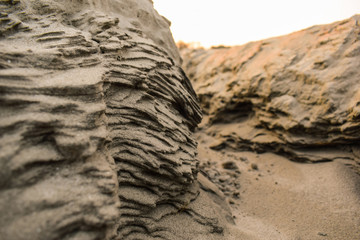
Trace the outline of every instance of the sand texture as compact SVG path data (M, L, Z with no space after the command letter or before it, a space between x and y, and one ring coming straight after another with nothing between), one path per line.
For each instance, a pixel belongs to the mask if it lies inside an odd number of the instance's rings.
M230 210L222 195L211 182L201 175L197 181L198 165L196 143L192 135L193 131L202 118L196 95L188 79L180 67L180 57L169 30L169 21L157 14L150 0L107 0L67 1L31 0L9 1L0 2L0 102L0 240L46 240L168 239L221 239L229 235L231 226L235 226Z
M232 48L205 50L183 49L184 67L192 80L200 99L200 104L190 81L180 65L182 61L169 29L170 22L155 11L151 0L5 0L0 2L0 240L116 240L155 239L184 240L319 239L358 239L360 222L359 183L359 66L360 62L358 17L330 25L319 26L284 37L266 40Z
M204 114L204 118L196 134L199 145L200 170L224 193L231 208L238 229L257 239L287 239L291 240L326 239L360 239L360 55L360 16L356 15L349 19L331 24L316 26L287 35L232 47L221 46L206 50L201 48L193 49L183 44L179 45L183 61L183 68L190 78L199 98Z

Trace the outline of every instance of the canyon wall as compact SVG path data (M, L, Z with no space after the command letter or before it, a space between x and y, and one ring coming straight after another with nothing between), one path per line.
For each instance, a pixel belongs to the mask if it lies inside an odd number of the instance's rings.
M337 159L343 161L360 174L360 150L359 146L360 134L360 16L356 15L349 19L331 24L316 26L284 36L277 37L233 47L219 46L208 50L188 48L184 45L179 46L184 60L183 67L191 80L200 100L205 116L200 130L213 139L209 146L214 150L230 149L238 151L247 150L259 152L272 152L286 156L295 161L304 162L323 162Z
M231 214L220 193L208 180L198 173L197 144L191 134L202 118L196 95L188 79L179 65L181 60L169 30L169 21L159 15L153 8L152 0L69 0L65 1L35 0L9 0L0 2L0 103L0 239L64 239L222 239L229 233L229 228L233 223Z

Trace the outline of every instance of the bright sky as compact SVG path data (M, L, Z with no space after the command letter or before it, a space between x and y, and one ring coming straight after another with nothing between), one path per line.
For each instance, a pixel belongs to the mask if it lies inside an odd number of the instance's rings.
M208 47L215 45L237 45L252 41L290 33L299 30L318 24L325 24L348 18L356 14L360 14L360 0L264 0L157 0L153 0L155 8L159 13L167 18L172 22L171 29L175 41L182 40L186 42L200 42L203 46Z

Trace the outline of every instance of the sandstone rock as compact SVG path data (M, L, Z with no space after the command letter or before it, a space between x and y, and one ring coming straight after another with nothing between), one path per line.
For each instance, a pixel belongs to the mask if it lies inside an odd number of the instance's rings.
M11 1L0 2L0 102L0 239L22 240L28 239L221 239L230 234L227 225L232 224L232 218L225 202L216 192L207 190L215 187L197 178L196 142L192 137L192 131L202 119L196 96L188 79L179 66L180 60L169 30L169 22L157 14L149 0L98 0L73 1L25 0Z
M316 26L284 36L263 40L229 48L197 49L181 48L181 53L184 60L183 67L190 78L199 97L204 113L203 131L214 138L213 149L229 148L239 150L254 150L258 152L270 151L289 156L293 160L314 162L341 159L351 160L358 172L360 161L357 153L360 127L359 109L360 101L360 28L359 24L360 16L356 15L349 19L331 24Z

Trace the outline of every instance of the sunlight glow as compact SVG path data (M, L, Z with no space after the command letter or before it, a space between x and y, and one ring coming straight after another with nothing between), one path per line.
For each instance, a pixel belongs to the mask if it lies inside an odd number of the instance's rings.
M172 22L171 29L175 41L198 42L205 47L209 47L213 45L236 45L271 37L286 34L309 27L314 25L330 23L336 21L345 19L360 13L360 0L304 0L300 1L278 0L253 0L249 1L239 0L153 0L155 9Z

